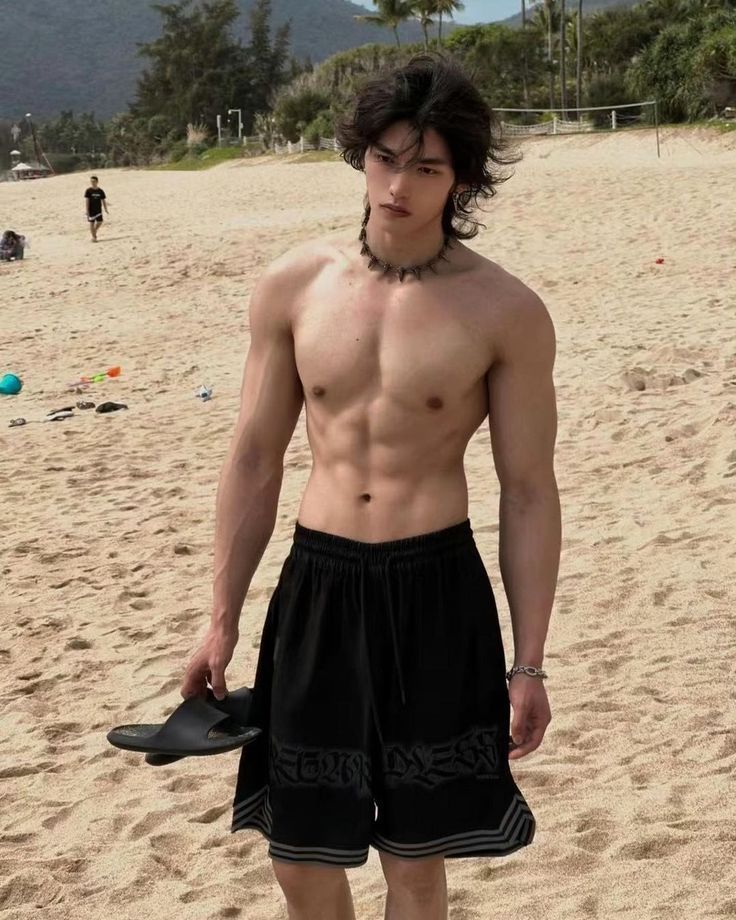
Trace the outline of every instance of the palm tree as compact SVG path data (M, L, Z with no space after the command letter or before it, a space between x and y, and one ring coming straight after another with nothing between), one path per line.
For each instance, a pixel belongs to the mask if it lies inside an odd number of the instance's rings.
M535 9L534 22L539 31L546 35L547 51L547 67L549 78L549 108L554 109L555 99L553 47L553 38L557 24L557 11L558 7L557 0L541 0Z
M528 71L527 48L525 41L523 49L523 72L522 76L524 101L525 107L529 107ZM526 0L521 0L522 28L525 37L527 22L527 9Z
M414 17L414 9L416 5L416 0L372 0L377 9L377 15L361 15L353 17L357 20L391 28L395 35L397 46L401 47L398 31L398 26Z
M578 0L577 29L577 63L576 96L576 106L579 110L581 106L582 88L582 56L583 34L583 0ZM580 113L578 110L578 118L580 118Z
M414 11L415 18L420 22L424 35L425 48L429 49L429 43L428 28L434 24L434 20L431 17L437 12L436 7L436 0L416 0Z
M439 42L442 43L442 33L443 17L446 16L453 19L453 14L464 10L464 4L458 0L434 0L434 12L439 16Z
M582 76L583 64L581 50L583 46L580 10L582 4L582 0L576 0L576 11L571 15L570 20L566 25L567 50L568 56L572 56L577 61L576 95L576 107L578 110L578 118L580 118L579 110L580 110L582 95Z
M567 99L566 74L566 37L565 32L566 10L566 0L560 0L560 83L561 101L562 117L566 119Z

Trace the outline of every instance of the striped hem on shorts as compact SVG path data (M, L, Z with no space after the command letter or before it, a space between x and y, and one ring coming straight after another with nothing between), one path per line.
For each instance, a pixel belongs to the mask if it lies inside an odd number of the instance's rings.
M297 847L275 841L272 837L272 816L266 786L233 808L233 820L231 826L231 833L250 828L258 829L269 842L268 855L272 858L288 862L326 864L344 868L358 867L364 865L368 857L369 848L349 850L321 847Z
M478 855L483 856L507 855L531 843L534 835L535 821L527 804L523 798L515 796L498 829L483 829L451 835L420 843L408 844L394 842L379 834L374 834L372 844L375 848L402 858L418 858L441 855L447 858Z

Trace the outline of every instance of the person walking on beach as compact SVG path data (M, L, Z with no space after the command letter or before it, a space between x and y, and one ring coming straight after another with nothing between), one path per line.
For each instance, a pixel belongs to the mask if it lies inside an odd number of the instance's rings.
M552 321L541 299L516 277L462 243L478 232L473 209L493 194L506 164L495 117L464 72L438 55L423 55L364 86L337 134L345 161L366 175L363 223L353 233L305 242L275 260L262 274L250 299L250 337L236 430L220 477L216 517L213 608L207 633L189 662L180 688L183 698L206 694L208 681L218 699L227 693L225 674L239 639L239 617L249 586L274 530L286 453L303 405L313 462L295 523L293 539L266 611L253 690L253 720L263 731L240 755L230 830L258 829L263 835L291 920L355 920L346 868L364 865L371 845L378 851L387 886L386 920L447 920L448 904L445 858L502 857L531 844L537 822L509 766L539 747L551 718L542 665L559 564L561 521L553 458L557 424L553 369L556 345ZM463 461L468 442L487 417L500 494L499 530L500 569L512 616L514 659L508 671L494 595L468 516L468 493Z
M86 201L86 213L92 239L93 242L97 242L97 232L103 221L102 212L103 206L106 214L109 214L105 192L98 184L98 177L94 175L90 177L91 186L86 189L84 196Z

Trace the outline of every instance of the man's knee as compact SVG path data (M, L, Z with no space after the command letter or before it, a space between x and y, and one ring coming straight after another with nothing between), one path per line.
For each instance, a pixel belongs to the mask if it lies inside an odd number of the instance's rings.
M275 876L288 902L296 908L307 908L319 903L332 904L343 890L347 877L344 869L305 864L301 865L273 859L272 863Z
M409 897L415 902L430 902L446 891L446 879L443 856L419 859L403 859L381 852L380 857L389 892L400 896Z

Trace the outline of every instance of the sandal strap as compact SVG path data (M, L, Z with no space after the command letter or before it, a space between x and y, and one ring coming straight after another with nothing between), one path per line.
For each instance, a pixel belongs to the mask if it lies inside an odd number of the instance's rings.
M195 696L185 700L169 717L154 737L156 746L160 744L181 749L197 749L208 746L208 734L216 725L231 718L230 714L215 708L200 696Z

